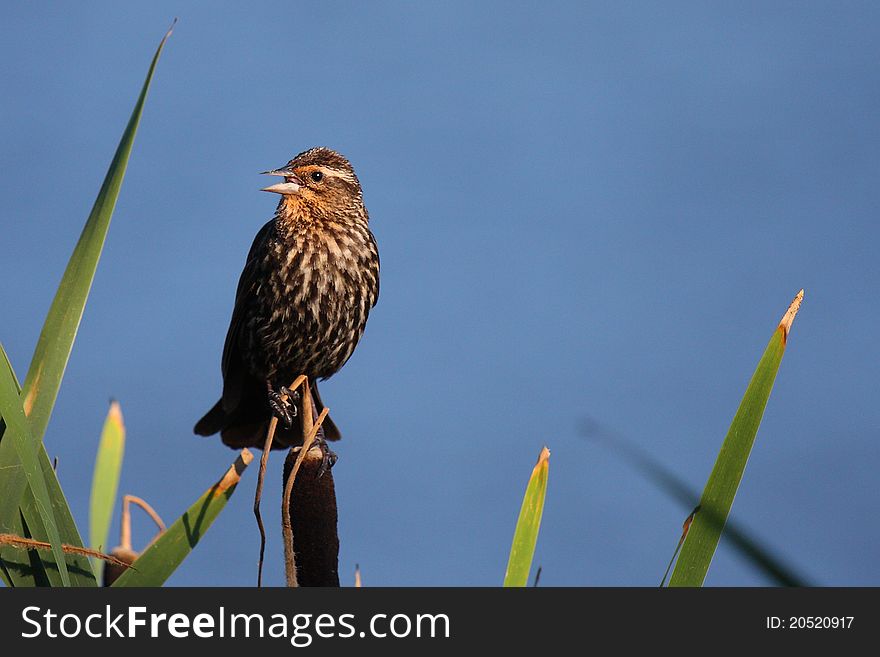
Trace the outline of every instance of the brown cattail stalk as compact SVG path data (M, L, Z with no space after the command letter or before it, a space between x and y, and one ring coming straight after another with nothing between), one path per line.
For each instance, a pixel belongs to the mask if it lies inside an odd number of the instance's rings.
M323 456L320 449L314 448L307 452L295 477L291 476L296 465L298 455L292 451L288 455L284 465L285 496L282 502L290 521L290 528L285 530L285 536L286 565L294 567L295 583L291 583L289 572L288 577L289 585L308 587L322 586L339 587L338 563L339 543L337 528L338 519L333 471L329 470L319 477Z

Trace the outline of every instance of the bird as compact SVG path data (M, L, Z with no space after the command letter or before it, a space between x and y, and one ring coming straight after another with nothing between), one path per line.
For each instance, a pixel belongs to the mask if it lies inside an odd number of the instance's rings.
M348 158L326 147L314 147L299 154L282 167L262 173L284 179L260 190L281 195L275 214L258 232L250 249L237 288L232 314L224 345L221 364L223 383L221 399L195 424L194 433L208 437L219 432L223 443L232 448L263 447L269 423L274 415L280 419L272 448L294 447L302 443L302 424L296 421L298 394L285 388L300 375L308 376L314 419L324 407L317 384L339 371L351 356L363 334L369 314L379 297L379 254L358 178ZM342 434L328 414L318 434L319 443L336 462L324 440L339 440Z

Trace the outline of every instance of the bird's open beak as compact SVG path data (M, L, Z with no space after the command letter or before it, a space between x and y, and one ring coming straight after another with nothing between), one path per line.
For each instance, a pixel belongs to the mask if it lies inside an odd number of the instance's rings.
M286 195L297 194L302 186L302 182L291 169L285 167L280 169L262 172L262 175L284 176L285 182L275 184L261 189L261 191L271 192Z

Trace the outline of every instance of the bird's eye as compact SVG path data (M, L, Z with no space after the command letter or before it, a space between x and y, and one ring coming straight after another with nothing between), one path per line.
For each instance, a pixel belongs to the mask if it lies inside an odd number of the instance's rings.
M320 182L323 178L323 173L320 171L313 171L310 175L311 180L315 182Z

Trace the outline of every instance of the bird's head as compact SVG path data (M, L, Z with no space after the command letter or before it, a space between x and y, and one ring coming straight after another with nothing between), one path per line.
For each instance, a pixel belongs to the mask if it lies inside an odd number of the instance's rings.
M335 216L361 211L363 207L360 183L349 161L339 153L324 147L316 147L301 153L281 168L264 172L264 174L283 177L283 181L262 189L264 191L281 194L282 198L278 208L282 212L296 215L327 216Z

